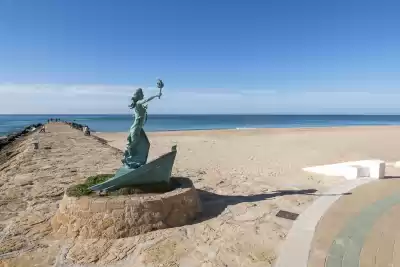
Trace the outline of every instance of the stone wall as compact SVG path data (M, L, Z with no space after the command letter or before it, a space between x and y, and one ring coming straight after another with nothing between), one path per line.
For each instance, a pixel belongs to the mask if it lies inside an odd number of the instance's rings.
M163 194L143 195L111 196L98 196L70 197L65 194L60 203L58 211L51 221L52 227L56 235L61 237L98 238L103 238L112 239L133 236L155 230L172 227L182 226L192 222L201 209L200 201L196 190L190 180L186 178L179 178L180 187L172 191Z

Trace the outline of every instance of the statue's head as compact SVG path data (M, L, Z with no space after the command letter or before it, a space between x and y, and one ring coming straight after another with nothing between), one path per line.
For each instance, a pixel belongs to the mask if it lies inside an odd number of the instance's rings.
M136 106L136 102L143 99L144 97L143 90L140 88L138 88L135 92L132 98L131 97L132 102L130 106L129 106L131 109L135 107Z
M143 99L144 97L143 90L140 88L138 88L135 92L132 98L132 100L138 101Z

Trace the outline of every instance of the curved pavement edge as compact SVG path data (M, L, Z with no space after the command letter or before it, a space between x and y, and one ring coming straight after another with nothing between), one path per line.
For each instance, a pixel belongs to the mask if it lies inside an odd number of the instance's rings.
M373 178L358 178L360 179L348 181L338 186L331 189L326 192L326 196L321 196L304 211L300 214L298 218L293 224L285 241L280 249L279 257L274 265L276 267L307 267L308 263L309 253L314 234L315 228L322 217L332 204L342 196L342 194L346 193L361 185L378 180Z

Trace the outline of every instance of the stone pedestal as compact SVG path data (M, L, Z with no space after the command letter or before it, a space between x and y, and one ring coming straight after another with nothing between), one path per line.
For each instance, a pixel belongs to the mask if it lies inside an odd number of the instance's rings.
M138 235L151 231L165 228L181 226L192 222L201 210L201 207L197 192L190 180L186 178L176 178L181 186L165 194L112 196L94 196L72 197L65 195L60 204L59 209L51 222L54 233L59 237L100 238L114 239Z

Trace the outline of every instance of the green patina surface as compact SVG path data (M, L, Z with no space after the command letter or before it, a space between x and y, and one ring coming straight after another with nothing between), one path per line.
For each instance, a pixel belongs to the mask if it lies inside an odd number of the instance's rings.
M356 215L350 219L350 220L342 230L336 237L331 246L325 264L326 267L358 267L360 254L365 241L366 237L379 217L380 217L391 208L396 205L400 204L400 192L398 192L376 202L362 210Z
M110 179L102 183L100 183L90 187L89 189L95 191L102 191L109 192L118 190L122 188L140 185L151 184L164 183L169 184L173 165L176 155L176 147L172 147L172 151L163 155L152 161L140 167L135 169L131 169L124 166L119 169L115 175Z
M147 111L148 103L154 99L158 97L159 99L161 96L161 91L164 86L163 82L158 79L157 86L160 90L159 94L148 98L144 98L143 90L140 88L137 89L131 99L132 103L129 107L134 110L134 120L129 132L127 140L128 141L127 145L122 162L126 168L135 169L140 167L146 164L150 146L148 139L143 129L144 126L147 120Z
M151 162L147 162L148 155L150 147L150 143L143 128L147 120L147 106L149 102L156 98L160 98L162 94L161 91L164 86L162 80L158 79L157 86L160 90L158 94L145 99L142 88L138 88L131 99L131 104L129 107L134 110L134 120L129 132L127 140L128 141L122 161L123 165L112 178L100 183L94 184L88 187L78 189L84 193L88 190L104 192L110 192L139 185L158 184L164 184L169 185L172 169L176 155L176 146L172 146L172 151L161 156Z

